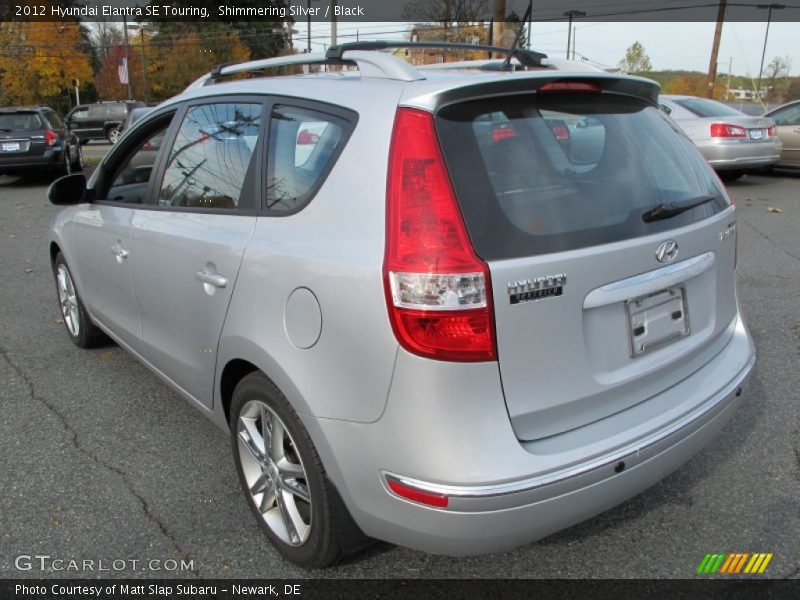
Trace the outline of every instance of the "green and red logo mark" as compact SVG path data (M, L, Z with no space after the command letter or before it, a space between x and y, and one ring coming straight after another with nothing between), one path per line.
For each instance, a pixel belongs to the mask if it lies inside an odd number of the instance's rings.
M707 553L696 570L697 574L763 574L773 557L773 553Z

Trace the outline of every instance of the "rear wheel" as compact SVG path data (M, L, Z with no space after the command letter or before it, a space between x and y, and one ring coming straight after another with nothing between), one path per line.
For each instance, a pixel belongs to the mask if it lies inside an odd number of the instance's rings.
M232 397L230 423L231 443L239 477L249 504L262 528L272 543L286 558L305 568L319 568L333 564L350 551L363 544L366 539L352 520L332 484L328 481L318 454L305 428L283 395L271 381L260 372L246 376L237 386Z
M71 340L78 346L82 348L89 348L106 339L101 330L91 321L79 296L70 271L61 253L55 258L54 273L60 307L65 328Z
M76 145L75 153L72 159L71 164L71 168L72 172L78 172L83 170L83 160L82 149L80 145Z
M121 132L119 127L112 127L107 130L106 136L108 140L111 144L116 144L119 138Z

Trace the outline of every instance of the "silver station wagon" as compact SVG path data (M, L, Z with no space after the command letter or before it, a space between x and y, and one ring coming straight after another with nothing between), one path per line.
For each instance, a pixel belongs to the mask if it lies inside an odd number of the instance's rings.
M308 568L328 565L373 538L453 556L491 552L526 544L606 510L656 483L699 451L733 415L754 362L754 348L736 304L736 210L715 173L679 127L658 108L658 84L645 79L606 73L529 51L511 50L508 58L417 69L381 48L398 44L360 42L331 48L326 54L307 54L219 67L128 129L87 182L80 173L57 180L49 191L52 203L64 205L51 224L50 251L66 333L81 348L111 337L228 432L246 499L270 541L289 559ZM273 77L230 77L311 62L328 71Z

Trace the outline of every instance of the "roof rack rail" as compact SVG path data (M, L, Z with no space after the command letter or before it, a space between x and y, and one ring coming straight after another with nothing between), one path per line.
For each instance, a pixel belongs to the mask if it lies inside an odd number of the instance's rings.
M325 57L332 60L341 60L345 52L350 53L355 50L383 50L391 48L432 48L448 50L468 50L493 52L505 54L508 58L516 58L523 67L543 67L541 60L547 58L546 54L526 49L462 43L456 43L432 41L428 42L382 41L361 41L357 42L351 42L329 47L326 52ZM506 68L510 70L511 66L506 60Z
M344 58L341 51L338 57L330 57L322 53L309 53L256 60L239 63L222 64L215 67L207 74L201 77L190 85L187 90L216 83L217 78L238 73L253 72L260 71L265 69L296 65L348 65L357 66L362 76L405 81L412 81L424 79L422 75L407 62L390 54L378 52L360 51L356 49L344 49L348 52Z

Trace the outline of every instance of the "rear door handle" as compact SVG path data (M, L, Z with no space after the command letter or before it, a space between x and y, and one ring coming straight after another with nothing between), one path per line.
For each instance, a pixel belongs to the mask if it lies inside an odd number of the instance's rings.
M227 284L227 279L222 275L218 273L208 273L202 270L195 273L195 278L202 283L210 285L219 288L224 288Z

